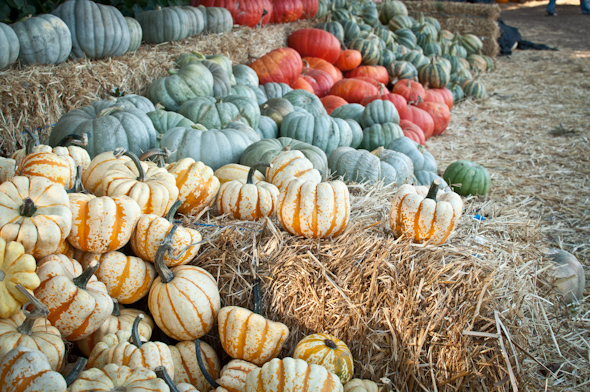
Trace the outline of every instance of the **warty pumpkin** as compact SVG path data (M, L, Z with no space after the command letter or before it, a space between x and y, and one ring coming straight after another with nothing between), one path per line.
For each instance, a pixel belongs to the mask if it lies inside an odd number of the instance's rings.
M341 340L329 334L321 333L315 333L307 336L300 340L296 346L293 354L293 358L305 360L309 364L314 364L323 366L329 371L337 375L343 384L347 383L352 377L354 372L354 365L352 355L347 345Z
M52 370L57 371L61 369L64 362L65 350L65 346L58 329L54 327L45 319L49 313L48 308L36 298L21 285L16 286L29 302L23 306L22 311L19 311L8 318L0 318L0 358L5 357L8 352L18 346L24 346L39 350L45 355ZM33 308L31 311L26 310L28 304L32 304Z
M214 174L213 170L202 162L196 162L191 158L182 158L168 166L167 170L175 177L177 187L179 190L179 199L183 202L178 208L178 212L189 215L197 216L209 206L213 203L220 187L220 181Z
M422 186L414 186L406 184L399 188L392 200L389 221L392 231L398 236L404 235L412 241L418 243L427 242L431 244L443 244L451 234L462 214L463 203L460 196L453 192L447 192L437 191L441 181L435 179L430 187Z
M148 305L155 322L162 331L171 338L178 340L192 340L203 336L211 330L215 322L220 306L220 297L216 281L211 274L201 268L191 265L183 265L168 269L163 260L163 256L169 252L173 252L172 239L177 228L175 224L160 245L155 260L155 265L159 276L155 281L151 288L148 300Z
M36 262L33 256L25 253L25 249L21 243L13 241L6 242L3 238L0 238L0 318L6 318L11 316L18 312L21 306L27 302L28 298L16 287L21 284L25 289L31 291L39 287L40 281L36 273Z
M114 363L110 363L102 368L93 367L82 372L77 380L73 382L67 392L96 392L127 391L140 391L169 392L170 390L165 381L157 376L152 370L142 368L132 369L128 366L118 365Z
M54 253L60 244L69 235L72 225L72 213L69 207L68 195L63 187L41 177L28 178L23 176L16 176L0 185L0 236L8 241L16 241L23 244L25 252L31 254L37 258L43 257Z
M350 212L349 192L345 184L341 181L335 181L319 183L312 181L305 181L301 179L293 179L281 192L277 206L277 216L283 228L292 234L310 238L320 238L337 236L343 232L348 223Z

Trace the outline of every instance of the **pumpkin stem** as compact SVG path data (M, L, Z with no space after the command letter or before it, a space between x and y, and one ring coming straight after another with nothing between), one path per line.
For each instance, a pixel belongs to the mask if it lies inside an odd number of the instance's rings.
M66 190L67 193L81 193L85 191L85 189L82 182L81 175L82 170L81 166L77 166L76 171L75 183L71 189Z
M257 22L257 27L261 27L262 26L262 22L264 18L268 13L267 9L265 8L264 7L262 14L262 15L258 23Z
M26 142L25 147L25 153L26 155L30 154L34 147L39 145L39 139L37 135L31 130L25 128L25 132L30 138L30 140Z
M133 153L127 150L123 150L125 151L119 155L124 155L130 157L133 162L138 170L139 176L137 177L137 181L143 182L147 181L146 180L145 172L141 164L141 162L139 158Z
M434 200L436 200L436 196L438 191L438 187L441 185L441 181L437 178L435 179L434 179L429 189L428 193L426 197L427 198Z
M154 371L159 378L163 380L168 386L171 392L179 392L179 390L177 386L174 382L170 377L165 367L163 366L158 366Z
M75 381L79 378L80 374L84 369L88 361L86 358L82 357L78 357L78 358L72 369L70 371L65 377L64 375L64 380L66 381L66 385L69 386Z
M171 252L173 248L171 244L172 238L178 227L178 225L174 224L160 245L156 253L155 258L155 265L156 271L158 275L163 283L168 283L174 279L174 274L166 265L163 260L164 256L167 252Z
M178 209L182 204L182 200L178 199L170 208L168 212L165 217L165 219L169 221L172 225L174 222L174 217Z
M246 183L249 184L254 184L254 180L253 182L255 171L256 173L256 167L260 166L264 166L270 168L272 168L272 164L268 162L261 161L257 161L259 162L254 163L249 170Z
M281 152L286 152L291 150L291 145L289 144L282 148Z
M119 317L121 314L120 310L120 306L117 299L113 298L112 297L113 303L113 310L111 314L112 316Z
M196 339L195 342L195 346L196 356L200 371L209 384L215 389L216 389L221 386L212 378L212 377L208 372L204 365L202 357L200 343L200 339Z
M144 161L154 156L158 157L158 167L164 167L164 159L169 157L172 153L169 149L165 148L156 148L147 151L138 157L140 161Z
M140 337L138 329L140 322L144 319L144 315L143 314L139 314L135 319L132 325L131 330L131 343L138 348L140 348L143 344L140 338Z
M37 209L32 199L28 197L26 197L23 201L23 203L20 209L20 215L26 217L32 217L35 213Z
M101 117L110 115L116 112L124 110L124 108L119 106L112 106L104 109L99 112L96 117Z
M79 288L84 290L85 289L89 280L94 274L100 266L98 261L94 260L95 261L92 261L88 268L87 268L77 277L73 279L73 283Z
M198 130L205 131L209 130L203 125L199 123L194 123L196 124L191 125L191 128Z
M29 301L23 305L22 309L25 319L21 325L16 329L20 334L25 335L32 336L32 329L37 318L45 318L49 315L49 311L47 307L38 299L26 289L23 285L19 283L16 287ZM33 305L34 309L30 313L27 309L28 305Z
M57 146L67 147L69 145L74 145L78 146L83 147L87 146L88 141L88 137L87 133L83 133L81 136L76 134L70 134L65 137L58 142Z
M256 278L254 282L253 288L254 306L254 313L259 314L257 315L262 315L263 307L261 291L260 286L261 282L260 278Z
M383 146L381 146L375 149L376 150L371 151L371 155L372 154L378 157L382 154L385 149L385 147Z
M338 348L336 344L333 340L329 339L325 339L324 342L325 345L331 349L336 349Z

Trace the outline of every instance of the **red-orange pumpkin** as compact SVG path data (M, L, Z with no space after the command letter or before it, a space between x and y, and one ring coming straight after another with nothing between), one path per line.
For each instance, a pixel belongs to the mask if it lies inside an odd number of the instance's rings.
M322 102L322 103L328 114L329 115L332 111L338 107L348 104L348 102L342 98L338 96L332 95L327 95L319 100Z
M344 74L346 77L351 78L359 76L367 77L375 80L385 85L389 84L389 74L387 70L384 66L375 66L365 65L356 68Z
M405 136L409 138L422 145L425 145L425 138L423 130L417 125L407 120L401 120L399 124Z
M297 20L302 17L303 11L303 4L301 0L272 0L272 5L273 7L271 19L271 23L286 23L293 22Z
M303 13L300 19L304 19L305 18L309 19L314 18L318 11L319 7L319 0L301 0L301 1L303 5Z
M328 94L331 88L335 83L331 76L326 72L322 70L310 68L304 68L301 73L300 78L304 79L309 83L313 90L314 94L321 98Z
M300 75L295 82L290 86L294 89L299 89L308 91L314 94L315 94L315 92L313 88L309 82L302 77Z
M425 92L425 96L423 100L425 102L434 102L443 103L447 106L450 111L453 106L453 97L452 93L447 87L439 89L427 89Z
M349 103L359 103L367 96L379 94L379 89L372 84L366 81L354 78L349 79L345 78L335 83L329 93L331 95L335 95L341 97Z
M232 15L233 23L250 27L254 27L262 20L262 25L266 24L270 21L271 11L268 6L267 1L263 0L191 0L191 5L195 7L201 5L207 7L221 7L229 10ZM267 9L267 13L263 18L263 13L264 9Z
M423 86L418 82L408 79L402 79L395 84L392 89L391 92L401 95L410 103L414 103L418 101L418 97L424 100L425 90Z
M272 51L263 56L249 65L257 74L259 78L259 84L265 84L270 82L283 83L287 84L291 86L297 79L302 71L303 65L301 57L297 51L291 48L280 48Z
M432 117L434 125L433 132L433 136L439 135L445 131L449 124L451 115L449 110L446 104L442 103L434 102L418 102L417 107L425 111Z
M350 71L361 65L362 59L362 55L359 50L351 49L345 49L347 50L342 50L337 60L334 65L342 71Z
M318 69L327 72L333 79L334 83L342 79L343 75L341 71L333 65L325 60L321 58L313 57L303 57L304 66L309 68Z
M334 65L340 54L340 43L336 37L327 31L315 28L306 28L294 31L288 38L288 46L294 49L303 57L317 57L325 60Z
M422 109L412 105L408 105L403 117L400 114L400 120L407 120L415 124L421 128L424 133L425 141L432 136L434 131L434 122L431 115Z

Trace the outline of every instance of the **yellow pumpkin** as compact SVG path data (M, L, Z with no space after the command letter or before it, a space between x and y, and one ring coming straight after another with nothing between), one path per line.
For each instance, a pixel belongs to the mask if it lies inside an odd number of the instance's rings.
M40 286L34 291L35 295L49 310L48 320L60 331L64 339L71 341L83 339L97 330L113 311L113 303L104 284L98 280L93 274L99 267L97 262L93 262L86 270L75 260L63 255L51 255L39 261L37 272L41 282Z
M272 166L266 169L266 180L276 186L281 191L288 185L291 180L298 179L320 183L322 180L321 174L318 170L313 168L313 163L300 151L295 150L291 151L286 151L282 152L270 162Z
M105 196L106 194L102 182L106 172L112 166L116 164L124 164L132 159L124 155L116 156L113 151L108 151L95 156L91 161L87 169L83 172L82 181L85 189L89 191L98 197Z
M378 392L379 389L377 384L370 380L354 378L344 384L344 392Z
M304 181L299 178L290 182L286 188L282 190L278 201L277 216L283 227L292 234L312 238L320 238L336 236L342 233L348 224L350 212L350 205L348 187L341 181L336 181L317 183L313 181Z
M226 306L219 311L218 320L218 324L220 340L225 352L234 359L241 359L255 364L260 366L277 356L289 335L289 330L287 326L281 323L268 320L262 316L244 308L233 306Z
M135 254L144 259L153 263L158 249L161 243L174 225L174 215L178 207L182 202L179 200L172 206L165 219L156 215L150 214L142 215L137 224L130 241L131 248ZM174 234L172 238L172 246L174 250L171 254L164 254L164 263L169 267L186 264L190 262L197 254L200 248L200 244L202 237L198 231L193 229L179 226Z
M427 241L431 244L443 244L451 234L462 214L463 203L460 196L454 192L447 192L437 191L441 181L435 179L430 188L423 186L402 185L394 195L391 205L389 221L392 230L397 237L403 235L415 242L419 243Z
M221 185L227 182L235 180L246 180L250 171L251 167L239 164L234 163L230 163L223 166L216 170L214 174L219 180ZM256 169L253 176L254 183L261 181L265 181L265 175Z
M193 340L203 336L211 330L216 320L220 307L220 296L215 278L202 268L191 265L183 265L174 267L170 270L163 261L164 254L172 250L171 241L178 226L174 225L158 249L155 260L156 270L159 276L154 282L150 291L148 299L148 306L156 324L168 336L179 341L186 340Z
M0 236L7 241L16 241L23 244L25 252L32 255L36 258L42 258L55 252L60 244L69 235L72 224L72 215L68 195L63 187L41 177L32 177L16 176L0 185Z
M138 315L142 313L143 317L138 326L138 333L142 341L149 341L151 337L154 326L153 319L142 311L131 308L125 308L119 304L115 299L114 302L113 312L101 326L99 329L87 337L76 342L79 349L85 356L89 356L94 346L108 334L113 334L120 330L130 331L135 320Z
M7 318L18 312L20 307L27 302L27 297L17 289L17 285L20 284L25 288L32 291L38 287L40 283L39 278L36 273L36 262L33 256L25 253L24 248L22 244L14 241L7 242L2 238L0 238L0 318Z
M139 335L138 326L143 318L143 314L139 314L136 318L132 326L131 330L120 330L113 334L108 334L99 342L95 345L90 354L88 360L87 368L102 368L110 363L127 366L132 369L145 368L150 370L154 370L159 366L164 366L172 378L174 374L174 366L170 351L167 345L161 342L142 342Z
M136 391L169 392L170 390L165 381L157 376L154 371L142 368L132 369L129 367L111 363L101 368L91 368L81 373L79 378L73 383L68 390L70 392L93 392L130 391Z
M178 209L178 213L197 216L213 203L220 187L220 182L214 174L212 169L201 162L196 162L190 158L183 158L178 161L170 165L167 169L175 178L177 186L179 190L179 198L183 203Z
M233 359L224 366L221 370L220 376L216 381L219 385L215 392L245 392L246 380L247 375L252 371L259 368L257 365L249 362L237 359Z
M337 375L343 384L347 383L352 377L354 372L354 367L352 355L347 345L339 339L329 334L318 333L306 336L297 344L292 358L302 359L311 364L315 364L323 366L329 371Z
M160 168L153 164L149 165L144 162L140 162L136 155L128 151L122 149L119 151L115 149L115 155L121 153L130 157L131 161L124 164L113 164L105 173L102 182L102 186L104 191L107 196L118 196L125 195L130 197L136 201L140 207L143 214L154 214L158 216L164 216L174 202L178 199L179 193L174 176L167 172L165 168Z
M20 285L22 291L34 308L30 312L25 309L20 311L8 318L0 318L0 358L2 358L11 350L19 346L24 346L39 350L45 355L52 370L57 371L61 369L64 362L65 348L60 332L45 319L49 312L46 306Z
M85 252L104 253L119 249L127 244L141 215L141 210L137 202L128 196L96 197L86 194L74 193L69 196L72 219L72 225L68 240L74 247Z
M255 221L265 217L269 217L275 212L277 200L280 192L276 186L270 183L263 181L254 182L254 174L255 168L253 167L249 170L247 179L232 180L223 184L220 189L217 200L217 209L220 214L230 213L235 219ZM257 166L263 165L270 166L270 164L265 162L258 162Z
M173 359L175 372L174 377L174 382L179 383L187 383L196 387L199 391L204 392L211 390L211 386L205 378L199 367L196 354L196 346L194 341L183 341L173 345L168 345ZM204 361L205 370L214 377L218 376L221 366L217 354L211 346L201 341L200 345L201 357Z
M343 387L338 377L321 366L313 364L309 364L302 360L288 357L281 359L275 358L265 364L260 368L252 371L247 375L245 392L343 392Z

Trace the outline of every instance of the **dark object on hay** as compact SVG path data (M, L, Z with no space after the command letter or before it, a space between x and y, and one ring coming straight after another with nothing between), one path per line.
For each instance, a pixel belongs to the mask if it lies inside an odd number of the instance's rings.
M521 34L517 28L505 24L500 18L498 21L501 35L498 39L498 43L500 46L500 55L511 55L513 50L517 48L523 50L533 49L536 50L550 50L557 51L557 48L550 47L544 44L537 44L529 41L523 40Z

